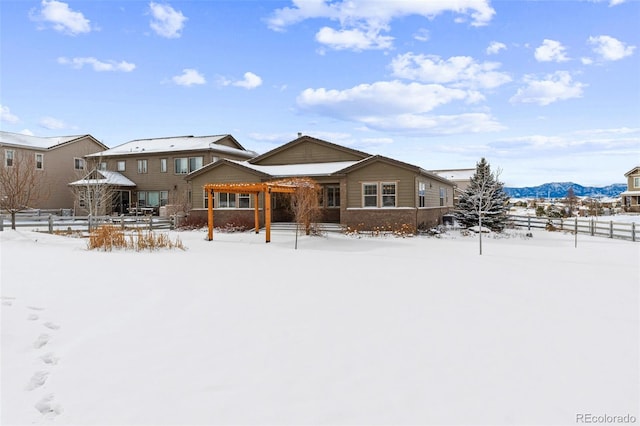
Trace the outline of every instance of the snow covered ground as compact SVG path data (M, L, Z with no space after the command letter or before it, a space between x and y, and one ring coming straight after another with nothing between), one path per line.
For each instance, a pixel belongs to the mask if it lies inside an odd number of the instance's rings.
M299 237L296 251L292 232L274 231L270 244L264 244L264 233L216 233L210 243L203 231L176 232L188 250L144 252L88 252L85 240L25 231L0 231L1 267L1 424L113 425L270 424L576 424L578 414L639 417L639 243L580 235L576 249L573 235L535 231L531 239L518 230L509 238L483 237L483 255L479 257L477 237L451 233L439 238L358 238L335 234L319 237Z

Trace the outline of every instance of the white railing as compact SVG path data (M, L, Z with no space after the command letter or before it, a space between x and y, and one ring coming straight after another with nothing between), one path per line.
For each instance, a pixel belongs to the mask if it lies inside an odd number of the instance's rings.
M607 220L599 220L595 217L587 218L556 218L514 215L509 215L509 220L512 225L519 228L536 229L545 229L551 226L558 230L575 232L582 234L635 241L639 240L636 229L637 227L635 222L618 222Z
M68 231L84 231L89 232L94 228L101 225L107 224L120 226L124 229L146 229L150 230L165 229L175 229L176 222L174 217L142 216L128 216L124 215L116 216L62 216L50 214L46 215L35 215L17 214L15 227L30 227L41 231L43 230L50 233ZM0 232L7 228L11 228L11 216L3 213L0 217Z

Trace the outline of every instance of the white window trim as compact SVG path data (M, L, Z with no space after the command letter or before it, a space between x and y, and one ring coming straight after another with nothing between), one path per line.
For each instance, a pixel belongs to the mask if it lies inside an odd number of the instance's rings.
M121 172L126 171L126 160L118 160L116 164L116 171Z
M5 167L13 167L15 162L15 150L7 149L5 149L4 163ZM8 164L9 160L9 156L10 156L11 164Z
M35 166L36 170L44 170L44 154L42 153L35 153ZM41 166L39 168L38 166L38 157L42 158L41 159L40 164L41 162Z
M75 170L85 170L86 168L86 163L83 158L78 157L74 157L73 162L74 171ZM82 165L82 167L80 168L76 167L77 161L80 161Z
M137 170L138 174L144 174L148 173L148 161L145 159L138 159L137 162Z
M380 191L379 182L361 182L361 206L364 208L379 208L379 193ZM365 194L365 186L376 186L376 192L375 196L376 200L376 206L366 206L365 199L369 198L373 198L373 194Z

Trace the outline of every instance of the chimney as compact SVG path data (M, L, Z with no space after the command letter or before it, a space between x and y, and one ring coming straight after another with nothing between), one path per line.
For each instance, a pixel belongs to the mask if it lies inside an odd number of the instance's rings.
M302 132L298 132L298 134L297 132L298 138L302 136Z

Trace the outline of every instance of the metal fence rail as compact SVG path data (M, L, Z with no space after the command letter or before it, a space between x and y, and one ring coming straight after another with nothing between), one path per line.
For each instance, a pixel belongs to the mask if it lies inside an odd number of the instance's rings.
M511 225L518 228L537 229L545 229L552 227L559 230L576 232L580 234L587 234L593 236L599 236L634 241L638 241L636 222L619 222L598 220L597 218L560 218L538 217L514 215L508 215Z
M123 229L145 229L149 230L170 229L175 229L175 219L171 217L145 216L62 216L50 214L48 215L30 215L20 214L16 216L16 227L28 227L35 228L39 230L45 230L49 233L71 231L82 231L90 232L95 227L106 224L119 226ZM0 231L11 227L11 219L10 215L2 214L0 217Z

